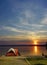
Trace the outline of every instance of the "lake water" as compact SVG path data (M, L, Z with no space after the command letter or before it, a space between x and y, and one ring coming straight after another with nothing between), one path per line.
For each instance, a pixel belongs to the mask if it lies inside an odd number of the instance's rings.
M46 46L0 46L0 55L5 55L7 51L11 48L17 48L19 51L22 57L23 56L28 56L37 55L41 55L42 53L47 54L47 50Z

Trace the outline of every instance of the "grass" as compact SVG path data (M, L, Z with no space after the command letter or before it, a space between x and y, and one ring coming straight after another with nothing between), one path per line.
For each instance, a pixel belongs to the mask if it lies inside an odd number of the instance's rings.
M30 65L47 65L47 58L39 57L28 57L27 60L29 61Z
M0 58L0 65L47 65L47 58L39 57L7 57L3 56L1 57Z
M27 65L26 60L25 62L24 58L14 57L7 57L3 56L5 57L0 57L0 65Z

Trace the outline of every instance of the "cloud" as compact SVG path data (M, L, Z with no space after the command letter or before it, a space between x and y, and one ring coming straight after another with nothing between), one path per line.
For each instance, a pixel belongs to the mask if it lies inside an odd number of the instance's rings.
M36 35L37 33L42 33L38 30L37 32L36 30L32 31L31 30L23 30L23 29L18 29L14 27L8 27L8 26L4 26L4 27L2 27L2 30L5 30L10 32L12 31L12 32L17 32L20 33L26 36L26 35L32 36L33 35L33 36ZM25 35L25 34L27 34Z
M21 39L25 39L23 38L28 39L26 38L31 39L39 39L41 37L47 36L44 34L43 36L43 33L47 33L47 31L43 30L34 31L36 30L33 31L29 30L31 31L28 30L18 29L14 27L3 26L1 29L4 30L11 32L12 30L12 32L16 32L21 33L20 37L18 34L16 37L12 36L8 37L10 36L5 37L1 37L0 40L5 39L5 40L9 39L7 40L11 39L9 40ZM22 35L22 33L23 33L23 34ZM18 37L19 37L19 38L18 39Z
M45 25L37 24L32 24L33 27L43 27Z
M36 33L37 35L42 36L43 35L47 36L46 33L47 35L47 30L40 30L39 32L39 29Z
M41 20L41 24L45 24L44 25L46 24L47 26L47 9L45 9L45 11L43 15L43 18Z
M34 19L35 15L35 14L31 9L29 10L25 10L24 14L26 18L28 18L31 19L29 18Z
M46 17L42 19L41 23L45 25L46 23L47 25L47 17Z
M40 31L38 32L40 33L47 33L47 30L42 30Z
M33 24L31 25L33 29L37 30L42 29L42 27L45 25L39 24Z
M30 23L31 23L35 20L35 16L36 16L34 12L30 10L26 10L22 12L19 17L19 22L20 20L21 24L26 25L30 25Z
M5 41L12 40L20 40L29 39L25 37L27 36L21 35L17 35L15 36L0 36L0 40L7 40Z
M13 27L4 26L3 29L4 30L15 32L20 32L24 33L24 31L18 29Z
M3 26L2 28L1 26L1 30L3 30L15 32L24 33L28 33L29 34L34 32L32 32L27 30L19 29L18 29L14 27Z

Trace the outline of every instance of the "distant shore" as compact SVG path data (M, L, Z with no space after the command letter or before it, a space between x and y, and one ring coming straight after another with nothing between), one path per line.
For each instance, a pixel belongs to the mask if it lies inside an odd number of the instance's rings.
M47 46L45 45L0 45L1 46Z

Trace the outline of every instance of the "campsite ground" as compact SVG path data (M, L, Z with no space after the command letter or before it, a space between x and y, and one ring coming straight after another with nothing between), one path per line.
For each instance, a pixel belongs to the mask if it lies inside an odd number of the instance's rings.
M47 65L47 58L37 57L7 57L4 56L0 57L0 65L38 65L36 64L41 65Z

